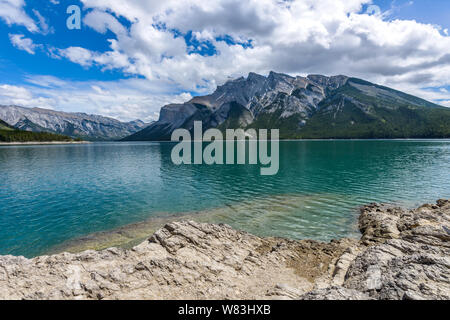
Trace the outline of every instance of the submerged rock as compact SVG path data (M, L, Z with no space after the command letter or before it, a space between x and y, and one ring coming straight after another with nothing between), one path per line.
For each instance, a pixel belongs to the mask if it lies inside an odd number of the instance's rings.
M202 224L190 221L170 223L158 231L148 240L130 250L112 248L101 251L87 251L77 254L64 253L30 259L8 256L0 257L0 299L310 299L354 300L377 299L450 299L450 233L450 200L439 200L436 205L425 205L415 210L409 210L374 204L362 208L359 223L363 236L360 241L346 239L325 243L313 241L297 241L274 238L260 238L224 225Z

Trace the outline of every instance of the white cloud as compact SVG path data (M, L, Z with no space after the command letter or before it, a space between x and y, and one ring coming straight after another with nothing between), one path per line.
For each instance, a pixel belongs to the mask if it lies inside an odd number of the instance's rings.
M26 99L31 99L32 97L31 93L26 89L22 87L15 86L9 85L0 85L0 95L3 97L9 98L13 98L22 97Z
M148 79L161 79L170 80L188 90L198 91L204 88L211 90L230 76L241 76L251 71L265 73L271 70L293 74L319 73L332 74L346 74L380 82L384 84L414 83L416 87L449 83L448 76L442 71L450 65L450 60L444 57L450 50L450 38L441 33L438 27L405 20L386 21L386 13L371 15L363 13L363 6L371 4L371 0L307 0L287 1L265 0L172 0L152 2L135 0L116 2L104 0L82 0L85 7L95 9L85 17L84 23L99 32L104 33L109 30L116 34L109 53L90 53L92 57L80 60L82 65L94 64L101 65L108 69L121 69L128 73L144 76ZM218 53L209 57L190 52L183 38L176 35L173 30L183 33L191 31L198 41L210 41ZM237 43L252 43L245 47L216 39L227 35ZM132 25L128 29L117 21L118 16L128 19Z
M131 79L107 82L95 81L81 82L68 81L50 76L29 76L26 80L29 84L21 86L14 86L0 83L0 104L7 105L19 105L29 107L37 107L70 112L83 112L93 114L100 114L125 121L140 119L146 121L156 120L161 106L173 102L181 103L192 98L189 93L174 93L171 88L163 83L156 81L152 82L144 79Z
M122 69L124 72L129 73L136 74L136 69L129 61L127 56L123 54L118 51L110 51L103 53L94 52L81 47L68 47L70 48L56 50L58 57L64 57L75 63L87 68L88 67L95 65L101 66L103 70L118 69ZM111 42L115 42L115 40L110 40Z
M38 10L34 9L32 10L33 14L37 17L39 26L42 34L46 35L54 32L54 29L48 25L47 20L42 16Z
M35 97L31 92L31 91L26 88L20 86L16 86L4 84L5 85L0 85L0 104L7 105L15 105L29 107L37 107L45 105L49 105L54 102L50 99L45 98L41 96Z
M95 54L91 52L91 51L81 47L70 47L68 48L59 50L59 54L63 57L64 57L75 63L79 64L84 67L88 67L92 65L94 61L94 56Z
M12 24L24 26L31 32L37 32L40 30L36 24L33 19L28 16L24 10L25 2L24 0L0 0L0 18L5 21L9 25L14 25Z
M9 37L12 44L17 48L21 50L23 50L29 53L34 55L35 53L35 49L39 46L35 44L34 44L32 40L30 38L26 38L23 34L9 34Z
M37 20L37 22L27 14L24 8L26 4L25 0L0 0L0 19L10 26L14 25L23 26L30 32L35 33L41 33L45 35L49 33L53 33L54 29L48 25L48 23L46 19L38 10L34 9L31 10ZM55 2L55 0L50 0L53 4L57 4L60 2Z
M99 10L95 10L90 12L86 15L83 22L98 32L104 34L108 29L119 35L125 34L127 32L125 28L117 20L117 19L108 13Z
M425 87L444 87L450 85L450 36L438 26L403 20L389 20L390 11L372 15L366 13L371 0L187 0L146 1L138 0L117 1L103 0L81 0L84 5L84 26L108 36L110 50L103 52L95 52L82 47L54 48L48 45L50 57L67 59L86 68L99 67L104 70L118 69L127 74L146 78L113 82L67 82L65 87L49 83L47 88L29 88L34 98L41 94L54 100L54 107L75 110L87 107L95 113L101 113L125 119L153 116L164 103L181 99L180 92L208 93L229 78L244 75L251 71L266 74L271 70L293 74L323 73L328 75L346 74L393 87L431 100L450 101L449 92L424 90ZM183 35L190 32L198 42L197 47L212 46L216 50L207 56L196 53L185 41ZM23 11L23 0L8 0L9 5ZM9 16L0 10L0 17Z

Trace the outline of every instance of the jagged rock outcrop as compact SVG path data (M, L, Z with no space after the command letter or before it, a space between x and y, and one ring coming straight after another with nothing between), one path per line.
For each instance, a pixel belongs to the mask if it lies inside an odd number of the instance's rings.
M450 200L439 200L436 205L427 204L415 210L407 210L384 205L373 204L362 208L362 213L359 220L360 229L363 234L358 248L360 252L347 262L348 267L340 287L336 287L309 293L303 298L312 299L320 299L325 295L334 295L338 290L342 299L353 299L355 290L359 293L375 299L403 300L414 299L450 299Z
M328 243L257 237L244 232L237 231L225 225L200 224L193 222L177 222L168 224L153 235L150 239L130 250L113 248L98 252L88 251L77 254L66 253L29 259L9 256L0 257L0 299L351 299L450 299L449 271L450 267L450 200L441 200L435 205L426 205L414 210L408 210L373 204L361 209L360 226L363 236L360 241L345 239Z
M130 122L123 122L110 118L97 115L90 115L82 113L70 113L37 108L27 108L16 106L6 106L0 105L0 119L20 130L39 132L47 132L61 134L73 137L79 137L90 140L108 140L119 139L132 134L145 128L148 124L138 120Z

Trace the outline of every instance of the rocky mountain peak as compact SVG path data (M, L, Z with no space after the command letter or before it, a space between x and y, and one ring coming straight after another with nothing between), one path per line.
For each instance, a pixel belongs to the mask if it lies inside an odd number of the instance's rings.
M324 87L328 87L330 89L334 90L342 86L343 85L348 81L349 77L342 75L328 77L323 75L308 75L307 78L315 83L320 85Z
M264 82L266 79L267 78L263 76L256 73L251 72L248 74L247 81L256 82Z
M289 75L281 73L273 72L275 71L270 71L269 76L268 74L268 79L270 80L281 81L285 81L289 82L295 79L295 78Z
M203 128L213 127L222 129L229 128L229 124L244 123L243 128L279 128L282 136L288 138L302 137L325 138L341 137L345 138L374 137L409 137L409 132L420 137L427 135L443 137L450 134L447 129L442 130L437 128L447 128L449 109L443 108L419 98L365 81L341 75L331 76L312 74L306 77L289 75L272 71L266 76L251 72L246 78L242 77L226 82L209 95L196 97L187 103L162 107L160 120L137 134L130 137L130 140L170 140L172 131L180 127L190 130L194 121L203 121ZM406 122L401 131L397 129L398 122ZM421 108L438 108L431 113ZM436 124L436 118L440 122L444 124ZM416 121L411 123L411 117ZM408 125L408 130L402 130ZM407 113L409 118L405 119ZM437 116L434 113L443 115Z

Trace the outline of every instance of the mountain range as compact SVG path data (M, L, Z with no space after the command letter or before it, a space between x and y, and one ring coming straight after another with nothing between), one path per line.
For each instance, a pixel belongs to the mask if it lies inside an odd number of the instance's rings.
M54 133L87 140L118 140L137 132L149 125L139 120L129 122L121 122L115 119L110 118L97 115L90 115L83 113L70 113L37 108L26 108L18 106L6 106L0 105L0 119L17 129L26 131Z
M11 143L34 142L73 142L77 141L70 137L62 135L46 132L33 132L20 130L11 126L7 123L0 119L0 144L5 143Z
M161 141L170 140L174 129L182 128L192 131L194 121L202 121L204 130L211 128L218 128L222 130L241 128L246 129L251 128L280 129L281 139L356 138L439 138L450 137L450 109L399 91L362 80L341 75L337 76L310 75L306 77L294 76L272 72L267 77L251 72L247 78L242 77L227 82L210 95L196 97L184 104L170 104L162 107L158 121L124 139L130 141Z

